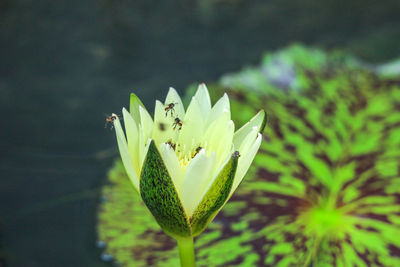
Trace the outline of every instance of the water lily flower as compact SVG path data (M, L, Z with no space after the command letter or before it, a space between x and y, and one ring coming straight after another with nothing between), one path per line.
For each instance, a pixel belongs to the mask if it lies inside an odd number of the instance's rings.
M136 94L131 94L130 105L130 111L122 110L125 129L124 133L118 116L114 115L113 120L116 132L118 145L123 163L135 189L139 192L144 202L159 224L166 233L178 240L178 245L181 252L181 261L183 266L192 266L194 262L194 255L190 256L193 250L193 237L201 233L217 214L242 181L260 146L262 138L260 133L265 125L265 113L262 109L247 123L235 132L235 126L231 119L229 98L226 94L218 100L214 106L211 105L210 96L205 84L200 84L186 111L178 94L174 89L170 88L164 103L157 100L155 106L154 121Z

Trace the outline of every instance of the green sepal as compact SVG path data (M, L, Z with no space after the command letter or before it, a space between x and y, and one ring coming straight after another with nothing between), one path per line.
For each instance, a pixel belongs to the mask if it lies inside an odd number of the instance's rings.
M218 175L203 198L190 219L190 222L192 229L193 236L200 234L212 220L216 215L221 207L222 207L229 196L231 190L235 175L237 167L239 154L235 152L232 155L230 159L223 168Z
M136 122L140 122L139 106L140 106L144 109L146 109L145 107L139 98L133 93L131 93L130 96L130 104L129 111L132 116Z
M157 148L153 140L152 140L149 147L141 174L140 185L140 191L142 199L163 230L168 234L174 237L184 237L191 236L191 230L187 218L180 200L172 180Z

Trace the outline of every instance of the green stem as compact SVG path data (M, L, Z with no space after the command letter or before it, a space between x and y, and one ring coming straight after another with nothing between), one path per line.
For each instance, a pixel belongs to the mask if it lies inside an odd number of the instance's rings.
M181 238L177 239L178 246L179 250L181 265L181 267L195 267L195 259L194 248L193 237L188 237L186 238Z

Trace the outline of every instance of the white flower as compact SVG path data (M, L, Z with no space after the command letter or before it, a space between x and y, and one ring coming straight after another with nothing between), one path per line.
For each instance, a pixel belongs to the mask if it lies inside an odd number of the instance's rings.
M260 132L265 124L265 113L263 109L235 133L234 124L231 119L229 98L226 94L212 107L208 91L205 84L200 84L185 113L181 99L174 89L170 88L164 104L156 100L154 116L154 121L135 94L131 94L130 113L125 108L122 110L125 127L126 138L117 115L114 121L118 144L123 163L135 189L141 194L144 201L162 228L172 236L191 236L199 234L215 216L239 185L253 160L262 140Z

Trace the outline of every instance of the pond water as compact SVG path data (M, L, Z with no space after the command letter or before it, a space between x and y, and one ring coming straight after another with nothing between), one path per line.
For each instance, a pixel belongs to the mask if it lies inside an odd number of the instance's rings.
M169 86L174 86L181 94L187 85L196 82L211 82L227 72L235 71L246 65L257 63L262 53L297 41L326 48L339 48L372 62L381 62L400 56L398 49L400 19L397 14L400 9L398 0L386 1L385 5L375 1L290 1L252 1L234 0L214 1L210 0L174 1L65 1L2 0L0 4L0 110L3 115L0 134L0 166L1 176L0 199L0 266L109 266L100 259L101 250L96 247L96 209L99 199L99 190L113 161L118 155L114 132L104 128L105 117L112 112L120 113L120 107L128 105L130 92L134 91L151 110L155 98L162 99Z

